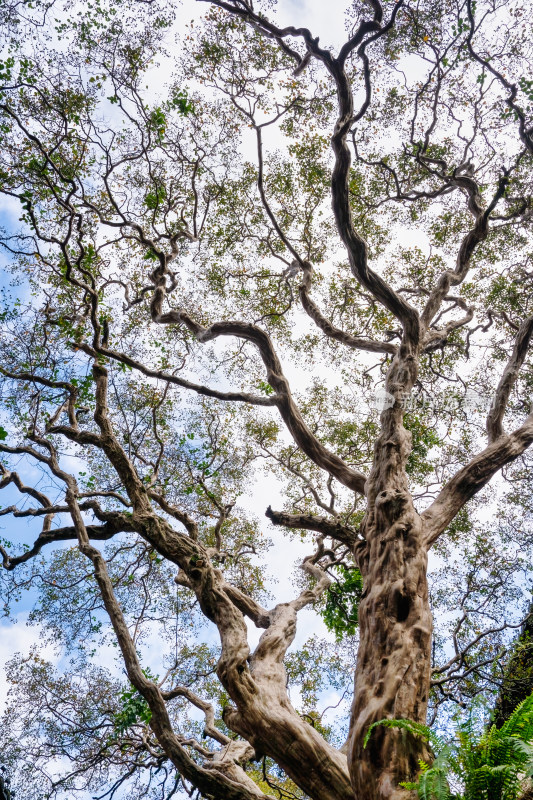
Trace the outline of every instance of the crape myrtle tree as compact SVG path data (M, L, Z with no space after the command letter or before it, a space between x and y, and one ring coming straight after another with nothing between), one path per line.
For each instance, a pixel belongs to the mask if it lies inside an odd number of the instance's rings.
M398 800L415 796L404 786L432 756L423 738L391 727L368 728L382 719L437 720L481 693L496 693L505 673L505 644L529 607L531 393L533 92L531 6L506 0L359 1L346 10L346 42L334 50L297 15L287 28L273 2L210 0L188 26L178 8L127 0L114 4L4 1L0 99L1 191L21 220L2 234L15 285L3 293L1 356L2 395L3 591L6 608L29 586L37 596L33 618L66 655L61 672L36 652L7 666L12 688L2 726L2 751L17 797L74 797L79 790L101 797L310 798L314 800ZM333 633L288 652L303 608L324 620ZM271 587L277 564L290 560L291 544L305 553L295 585ZM273 474L283 500L252 509L264 473ZM341 718L356 673L349 721ZM427 575L429 548L435 549L430 593ZM323 713L334 686L338 710Z

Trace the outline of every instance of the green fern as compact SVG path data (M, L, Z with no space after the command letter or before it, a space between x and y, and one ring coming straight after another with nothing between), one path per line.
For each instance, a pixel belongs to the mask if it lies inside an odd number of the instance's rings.
M373 723L368 729L363 742L363 747L366 748L371 735L374 729L379 726L404 730L414 735L418 735L428 741L429 741L432 734L428 726L406 719L383 719Z
M401 782L401 786L409 790L417 790L420 800L462 800L458 796L451 794L448 784L447 774L449 770L452 753L451 747L440 739L428 726L406 719L385 719L373 723L369 728L364 739L363 746L366 748L373 730L379 726L398 729L420 737L429 743L432 749L437 755L431 767L420 759L419 763L420 769L419 777L417 782Z
M421 737L429 743L435 754L435 759L430 766L420 760L420 771L417 782L403 782L401 786L410 790L416 790L420 800L518 800L523 790L523 781L533 775L533 692L515 710L500 729L494 725L487 727L480 733L476 730L473 713L464 721L458 725L453 740L445 743L431 732L427 726L404 719L383 720L373 723L369 728L364 740L365 748L374 729L378 726L400 729ZM453 787L460 790L455 794Z

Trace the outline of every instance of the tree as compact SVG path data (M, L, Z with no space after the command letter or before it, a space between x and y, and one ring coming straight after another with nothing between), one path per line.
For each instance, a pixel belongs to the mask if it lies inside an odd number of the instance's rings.
M9 786L5 779L3 774L0 774L0 797L4 800L11 800L11 794L9 790Z
M281 24L267 1L210 0L204 20L182 30L182 49L172 46L173 10L155 2L88 3L76 14L56 3L13 0L2 7L5 48L1 69L2 194L22 204L21 227L2 238L24 296L15 301L5 292L2 347L2 488L21 495L0 514L43 522L34 539L2 544L6 603L27 585L40 590L34 616L73 657L62 674L38 656L9 665L15 692L4 721L3 757L28 798L87 790L133 797L188 795L239 800L271 796L339 800L400 800L414 795L400 783L416 781L420 761L432 758L423 738L380 725L364 747L367 729L382 718L424 723L428 712L497 688L507 632L522 622L508 613L524 593L523 572L531 553L529 447L533 440L530 402L532 160L531 10L506 0L355 2L347 14L347 41L335 51L321 45L316 31ZM312 543L296 595L268 608L268 543L243 497L263 464L283 481L285 507L265 510L275 528ZM354 668L356 684L345 746L316 709L323 673L335 679ZM312 607L344 641L334 651L312 639L303 651L288 654L300 610ZM433 638L427 574L430 547L444 563L431 588L436 608L449 614ZM119 649L129 684L98 663L96 649L111 638ZM150 635L161 649L157 674L142 666ZM300 682L311 706L295 710L286 682ZM217 628L220 645L196 640L203 619ZM246 620L264 632L251 650ZM172 61L174 72L164 92L158 77Z
M533 681L532 648L531 639L533 620L530 607L528 616L519 635L513 643L508 662L506 666L499 693L496 701L494 719L496 725L500 726L504 724L517 706L530 696L533 691Z

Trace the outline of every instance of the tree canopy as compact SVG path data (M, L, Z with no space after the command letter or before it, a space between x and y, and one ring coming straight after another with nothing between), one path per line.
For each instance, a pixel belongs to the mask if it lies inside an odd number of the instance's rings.
M307 27L307 6L257 0L202 0L191 23L180 6L158 0L5 0L0 8L0 191L6 203L0 239L9 276L1 293L0 392L1 583L5 614L15 613L20 595L29 589L42 641L55 643L62 660L14 655L7 668L11 689L0 732L0 757L17 798L153 798L399 800L416 797L417 775L433 754L416 726L441 726L476 697L495 698L509 674L506 647L522 625L531 601L532 302L533 8L510 0L355 0L345 13L345 43L330 47L323 32ZM286 580L288 565L299 558L292 584Z

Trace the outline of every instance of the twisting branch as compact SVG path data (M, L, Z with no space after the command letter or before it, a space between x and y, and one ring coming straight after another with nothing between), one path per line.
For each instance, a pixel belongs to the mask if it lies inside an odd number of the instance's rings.
M333 209L340 236L347 250L351 268L356 279L402 322L408 342L417 345L419 336L419 325L417 311L402 298L376 273L368 266L368 252L366 242L355 230L350 206L348 180L351 156L346 140L353 123L362 117L369 106L371 93L370 73L366 47L390 31L403 4L403 0L396 3L389 21L385 26L381 26L382 12L380 2L373 3L374 19L362 21L353 36L340 51L338 58L334 58L329 50L321 48L308 29L289 26L281 29L262 16L257 15L248 4L225 2L221 0L209 0L213 4L244 20L269 38L273 38L285 47L284 38L290 37L303 39L308 52L323 63L335 81L339 106L339 113L332 139L335 162L332 177L332 195ZM355 115L352 89L345 70L346 60L356 48L364 69L366 96L360 111ZM303 58L291 51L300 67Z
M323 536L317 538L317 548L314 554L305 558L301 565L302 569L310 575L316 582L313 588L304 589L298 596L288 603L281 603L269 612L270 625L263 634L250 660L252 674L259 683L268 678L269 682L279 684L278 693L285 693L286 676L283 661L287 650L294 638L296 631L296 620L298 612L311 603L315 602L327 589L332 582L330 577L318 562L325 556L331 558L331 553L324 550Z
M292 396L289 384L283 373L281 364L268 334L257 326L239 321L216 322L206 329L184 312L174 310L163 314L162 306L166 297L166 277L163 271L158 270L157 283L151 304L152 320L162 324L184 323L198 341L204 343L222 336L233 336L253 343L257 348L266 369L267 379L276 394L270 399L277 408L288 429L301 450L317 465L328 472L343 484L354 491L363 494L366 478L362 473L349 467L341 458L327 449L314 435L307 425Z
M151 489L150 488L149 493L150 498L156 502L164 512L176 519L184 525L192 539L198 540L198 526L196 522L188 513L172 504L167 501L164 496Z
M489 221L490 215L499 201L503 197L508 181L508 174L506 171L499 181L495 194L486 209L482 206L482 200L477 182L471 176L455 175L450 182L464 189L468 197L468 206L475 219L475 224L463 239L459 248L455 270L446 270L440 276L428 299L421 318L425 330L429 327L451 287L462 283L469 271L472 256L477 246L486 239L489 233Z
M358 54L363 62L366 90L366 98L359 112L355 114L353 96L349 80L344 69L344 60L339 56L338 60L323 59L318 52L316 54L325 64L336 83L339 111L332 140L332 146L335 156L335 163L332 175L332 195L333 209L340 236L347 250L352 271L357 280L402 323L406 344L409 350L418 347L420 333L418 313L376 273L368 266L368 251L367 244L354 228L350 202L349 183L349 173L351 161L351 154L347 142L347 136L353 124L363 116L370 102L371 91L369 65L365 49L369 43L384 35L392 26L402 3L398 2L395 7L389 24L367 39L362 41L358 48ZM373 30L379 24L373 23Z
M96 580L123 656L128 676L132 684L145 699L152 713L150 725L167 756L179 771L202 791L218 800L266 800L265 796L237 764L233 756L227 761L223 753L208 771L200 766L189 756L172 728L162 693L158 686L144 675L139 662L134 642L130 635L122 610L116 598L105 560L100 552L91 545L89 532L83 518L78 498L78 489L75 479L60 467L56 451L52 444L35 432L30 436L36 445L44 449L44 453L35 452L55 477L66 485L65 498L81 552L89 558L93 565ZM95 365L94 371L97 385L95 418L101 430L100 443L122 476L134 505L133 525L135 514L139 515L146 526L149 507L135 471L115 439L108 417L106 397L107 391L107 372L101 366ZM192 579L202 561L198 556L192 561L195 568L190 570ZM11 448L1 445L5 451L20 450L34 455L33 448ZM252 751L249 745L239 749L240 757L244 757ZM204 585L203 592L204 601L211 588Z
M23 484L21 479L17 472L9 471L0 461L0 473L2 476L0 480L0 490L4 488L11 483L15 484L20 493L29 495L39 502L42 508L45 509L50 508L52 504L51 500L43 493L32 487L27 486Z
M336 327L320 311L310 296L310 292L312 269L308 262L304 262L302 267L303 277L299 289L299 295L304 309L308 315L315 323L328 337L341 343L352 349L395 355L398 349L396 345L389 342L381 342L362 337L354 336Z
M33 558L39 554L43 546L56 542L76 540L77 536L74 527L70 526L62 527L50 531L43 525L43 529L35 541L32 547L19 556L10 556L4 548L0 545L0 553L3 559L3 567L9 571L13 570L19 565ZM134 530L132 525L125 519L119 523L118 519L98 526L91 524L86 525L87 532L90 539L102 541L112 538L119 532L130 532Z
M454 304L466 312L464 316L457 320L452 320L445 324L443 328L437 328L437 320L447 312L442 312L432 324L425 334L423 348L424 352L429 353L441 348L446 344L450 335L453 331L457 330L471 322L474 316L474 309L468 306L462 298L457 297L445 296L443 300L453 300Z
M162 370L152 369L126 354L107 347L100 347L96 349L84 343L78 343L76 347L94 358L100 354L116 361L127 365L148 377L155 378L188 390L193 391L200 395L228 402L234 401L248 403L252 405L270 407L276 405L272 397L264 397L242 392L224 392L186 380L176 375Z
M141 668L133 641L130 636L121 608L115 596L104 558L98 550L91 545L76 501L75 486L71 478L67 492L67 500L77 533L81 552L89 558L93 565L95 577L101 592L104 604L117 638L124 660L129 679L133 685L146 701L152 713L150 725L168 757L180 772L200 790L217 798L233 800L266 800L265 796L243 770L239 768L238 781L234 780L237 769L236 764L231 774L225 763L221 770L209 769L200 766L189 756L173 730L168 714L163 694L157 685L146 677Z
M278 27L265 17L254 12L253 8L250 3L237 0L200 0L200 2L208 2L212 5L223 9L245 21L265 37L275 40L281 47L283 51L293 59L297 65L296 69L301 71L307 55L303 56L288 46L284 40L288 37L302 39L308 51L315 55L315 49L319 51L323 58L331 58L329 51L318 47L318 38L314 39L311 33L307 28L301 27L287 26L283 28Z
M345 544L350 547L354 546L358 540L357 534L354 530L343 524L339 521L329 517L317 516L309 514L292 514L280 511L275 511L269 506L266 511L266 515L272 524L286 527L294 529L302 529L315 531L332 538Z
M184 686L176 686L169 690L162 693L163 698L168 701L178 697L183 697L199 709L204 712L205 718L205 726L204 730L205 734L216 740L221 744L225 745L232 741L228 736L218 729L215 725L215 718L213 705L201 698L189 688Z
M297 597L290 604L296 612L302 609L306 606L317 601L324 593L328 589L332 582L331 578L319 563L322 558L326 557L333 561L333 553L324 549L324 537L320 535L317 539L317 551L311 556L306 557L303 561L301 567L307 574L315 580L315 585L311 588L306 589Z
M528 318L520 325L511 356L505 368L497 388L493 402L487 418L486 425L490 444L504 435L503 419L511 391L518 377L519 372L527 355L533 332L533 316Z
M455 474L453 478L446 484L429 508L421 514L425 527L427 544L431 545L447 527L466 502L485 486L497 471L507 464L517 459L533 442L533 414L531 414L520 428L508 435L503 434L486 448Z

